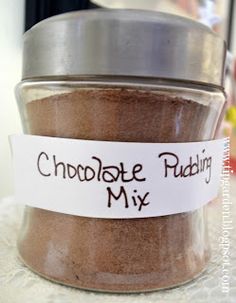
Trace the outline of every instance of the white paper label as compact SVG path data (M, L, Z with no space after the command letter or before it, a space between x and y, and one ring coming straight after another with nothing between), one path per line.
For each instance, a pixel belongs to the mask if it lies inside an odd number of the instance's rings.
M136 143L81 140L25 135L13 135L11 139L14 167L16 200L27 205L57 212L88 217L107 218L136 218L160 216L192 211L201 207L216 197L218 192L222 167L225 139L200 142L180 143Z

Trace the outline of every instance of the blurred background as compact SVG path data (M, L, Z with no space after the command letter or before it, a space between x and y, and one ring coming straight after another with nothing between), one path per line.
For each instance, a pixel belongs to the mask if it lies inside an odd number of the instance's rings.
M228 97L228 104L220 135L226 135L231 136L231 164L236 172L236 65L234 59L236 55L236 5L235 0L125 0L95 0L91 1L87 0L0 0L0 199L4 196L13 195L13 186L11 160L11 155L8 140L8 135L22 132L21 125L16 102L14 95L14 87L21 80L22 38L23 33L38 22L48 17L65 12L84 9L89 9L102 7L109 8L127 8L146 9L167 12L199 20L210 27L225 39L228 48L227 65L226 90Z

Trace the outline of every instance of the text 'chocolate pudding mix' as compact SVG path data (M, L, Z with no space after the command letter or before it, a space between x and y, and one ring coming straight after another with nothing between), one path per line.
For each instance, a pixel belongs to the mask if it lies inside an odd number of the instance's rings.
M25 134L12 136L11 140L13 153L16 195L17 202L26 204L23 221L18 240L19 257L30 269L51 280L64 284L85 289L114 292L131 292L148 291L176 286L191 280L197 276L206 268L210 255L207 226L207 203L217 197L225 141L214 138L220 122L225 101L223 86L223 76L225 57L225 44L219 37L204 25L184 18L162 13L137 10L91 10L60 15L41 22L25 33L22 82L18 85L16 93Z

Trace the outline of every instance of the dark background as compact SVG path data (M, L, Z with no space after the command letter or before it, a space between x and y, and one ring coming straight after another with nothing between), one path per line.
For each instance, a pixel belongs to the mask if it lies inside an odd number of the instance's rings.
M29 29L35 24L46 18L67 12L88 9L97 8L99 7L91 2L92 1L86 0L26 0L25 11L25 32Z

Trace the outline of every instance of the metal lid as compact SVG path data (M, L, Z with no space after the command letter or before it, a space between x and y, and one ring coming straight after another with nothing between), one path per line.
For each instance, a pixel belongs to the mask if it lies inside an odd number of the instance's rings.
M221 86L223 82L225 55L225 45L223 40L207 27L196 21L168 14L141 10L110 10L96 9L98 10L81 11L59 15L42 21L24 34L23 67L23 79L28 79L53 76L93 76L98 75L131 76L151 77L184 80L208 83Z

